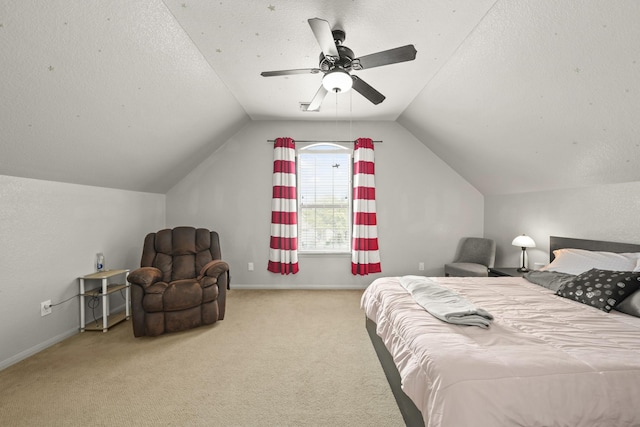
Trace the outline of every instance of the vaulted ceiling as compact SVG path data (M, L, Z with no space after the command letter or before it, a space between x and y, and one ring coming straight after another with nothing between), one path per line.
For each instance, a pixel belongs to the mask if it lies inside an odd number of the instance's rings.
M600 1L550 0L374 0L247 1L215 0L20 0L0 0L0 174L163 193L250 120L396 120L484 194L516 193L640 180L640 78L640 2L633 0ZM321 83L322 73L262 78L261 71L318 67L320 48L306 20L317 17L346 32L345 43L358 57L412 43L418 51L416 60L352 72L387 97L376 106L355 91L327 95L318 113L301 111L300 102L310 102Z

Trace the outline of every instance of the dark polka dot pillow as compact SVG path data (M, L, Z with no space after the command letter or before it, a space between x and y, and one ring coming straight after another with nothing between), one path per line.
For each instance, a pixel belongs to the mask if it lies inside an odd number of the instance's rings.
M570 299L599 309L608 312L614 307L628 296L632 294L640 288L640 272L599 270L600 269L592 269L577 276L571 281L560 287L556 294L562 297Z

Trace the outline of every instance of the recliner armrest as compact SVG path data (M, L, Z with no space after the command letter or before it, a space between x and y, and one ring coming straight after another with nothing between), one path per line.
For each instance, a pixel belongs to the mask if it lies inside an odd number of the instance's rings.
M462 277L488 277L488 268L486 265L474 263L453 263L445 264L445 276Z
M229 265L225 262L221 260L213 260L203 266L201 270L198 280L205 276L214 277L212 278L217 278L224 273L229 272Z
M152 267L142 267L135 270L128 275L128 281L133 284L141 286L145 289L162 279L162 272L158 268Z

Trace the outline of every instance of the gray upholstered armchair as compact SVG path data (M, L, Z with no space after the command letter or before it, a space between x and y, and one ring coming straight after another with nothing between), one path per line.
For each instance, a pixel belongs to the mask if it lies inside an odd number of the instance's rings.
M462 277L473 276L488 276L488 269L494 266L496 246L495 242L491 239L468 237L462 239L457 257L453 262L445 265L445 276L458 276Z
M141 267L131 272L128 277L131 287L131 296L133 332L136 337L145 335L154 336L169 332L175 332L215 322L224 318L229 266L226 262L222 261L218 234L202 228L178 227L148 234L145 238L141 263Z

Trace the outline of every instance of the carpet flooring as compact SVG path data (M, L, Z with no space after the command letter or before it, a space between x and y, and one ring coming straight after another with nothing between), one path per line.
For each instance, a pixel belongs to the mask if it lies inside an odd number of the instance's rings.
M0 372L0 426L105 426L109 425L170 426L404 426L403 420L366 332L364 315L358 304L362 291L280 290L232 290L228 293L226 318L213 325L153 338L133 338L130 321L124 322L106 332L88 332L80 333Z

